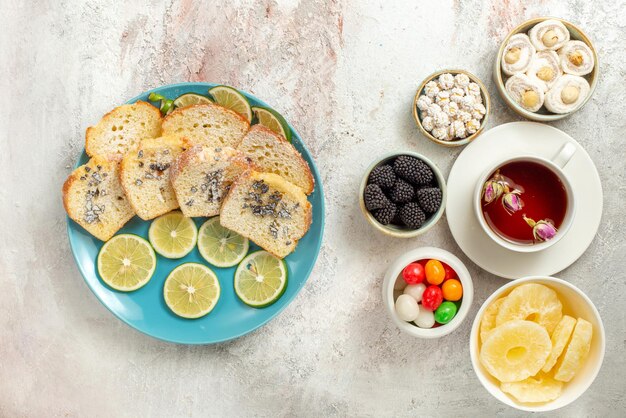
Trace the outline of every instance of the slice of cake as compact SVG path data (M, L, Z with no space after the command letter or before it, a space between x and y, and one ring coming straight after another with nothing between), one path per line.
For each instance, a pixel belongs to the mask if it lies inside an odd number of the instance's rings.
M249 171L242 175L233 185L221 208L220 215L220 224L248 238L264 249L278 257L283 258L295 250L298 240L306 234L312 221L312 208L301 188L272 173L264 173Z
M173 187L182 212L186 217L195 217L202 216L209 217L218 215L223 200L226 196L233 182L245 171L250 167L249 160L240 152L231 147L217 148L194 146L181 154L172 166L170 176Z
M251 159L253 163L260 171L273 173L279 175L302 189L308 195L314 190L314 179L309 166L292 144L287 141L280 135L260 125L254 125L239 144L238 149Z
M69 176L65 182L62 190L64 207L69 217L80 225L91 234L102 241L107 241L132 218L135 214L127 199L119 180L118 163L99 157L94 157L85 164L75 169Z
M87 128L85 150L89 156L99 156L109 159L119 161L130 150L136 147L142 139L160 137L162 116L159 109L145 102L139 101L138 102L117 107L102 117L96 126Z
M185 148L185 143L182 138L174 136L165 136L141 141L138 147L125 155L120 166L120 180L131 205L139 217L145 220L149 220L166 213L179 207L174 190L170 182L170 170L171 166Z
M173 135L185 137L191 145L200 145L214 148L228 146L236 148L250 127L249 123L244 117L233 111L217 104L202 104L184 107L176 110L163 119L163 135Z

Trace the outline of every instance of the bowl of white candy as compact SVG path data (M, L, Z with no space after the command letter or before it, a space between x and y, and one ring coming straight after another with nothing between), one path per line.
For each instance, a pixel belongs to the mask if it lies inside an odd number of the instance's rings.
M432 74L425 79L418 88L412 106L412 113L415 121L422 134L432 141L441 145L452 147L466 145L482 133L486 124L490 108L490 100L485 86L476 76L464 70L442 70Z

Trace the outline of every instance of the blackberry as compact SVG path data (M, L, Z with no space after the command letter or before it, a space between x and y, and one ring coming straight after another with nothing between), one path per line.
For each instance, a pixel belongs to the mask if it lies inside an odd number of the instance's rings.
M364 195L364 200L366 208L371 211L382 208L389 205L389 201L379 186L375 184L370 184L365 188Z
M417 201L422 209L427 213L434 213L438 210L441 205L442 201L442 193L440 189L431 187L431 188L422 189L417 191Z
M389 205L377 210L373 210L372 214L377 221L383 225L387 225L391 223L395 216L397 211L397 206L391 202Z
M424 223L426 219L426 216L420 207L417 202L409 202L400 208L399 212L399 216L403 223L408 227L412 229L419 229Z
M393 169L390 165L382 165L374 168L369 175L368 184L375 184L379 186L384 189L390 189L394 184L397 178L395 173Z
M398 226L405 226L404 222L401 219L399 215L400 210L398 209L394 217L391 222L391 224Z
M395 159L393 168L396 175L415 185L421 185L430 183L433 179L434 176L432 171L427 164L417 158L411 156L401 155Z
M415 195L415 191L413 187L407 182L401 179L398 179L391 190L389 197L394 203L403 203L408 202L413 199Z

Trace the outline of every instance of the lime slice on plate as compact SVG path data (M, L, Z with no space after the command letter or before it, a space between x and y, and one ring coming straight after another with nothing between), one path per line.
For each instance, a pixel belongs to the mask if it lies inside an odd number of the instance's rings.
M265 251L257 251L246 257L239 265L235 273L234 282L235 294L246 304L253 307L258 308L269 306L278 300L286 290L288 274L284 261Z
M97 266L98 272L102 280L109 286L114 289L127 292L139 289L147 283L151 279L156 267L156 256L153 249L146 240L138 236L131 234L122 234L114 237L105 243L101 248L97 257Z
M196 226L192 219L186 217L179 211L174 211L156 218L150 226L148 235L150 241L156 252L165 257L174 259L181 258L191 252L196 244L198 235Z
M218 86L208 90L208 91L219 105L223 106L236 112L247 118L249 123L252 119L252 113L250 105L245 97L238 91L232 87L224 86Z
M193 93L187 93L179 96L175 99L173 103L176 108L186 107L187 106L201 104L209 104L213 103L208 97Z
M201 317L212 311L219 299L221 291L219 282L214 272L209 268L201 264L195 263L185 263L175 268L168 276L164 285L164 298L167 305L175 314L184 318L192 319Z
M291 140L291 131L285 119L277 112L272 109L268 108L260 107L252 107L251 109L257 118L260 124L281 135L290 142Z
M222 226L219 221L219 216L216 216L204 223L199 230L198 245L199 252L206 261L218 267L231 267L238 264L247 254L249 247L249 243L248 239Z

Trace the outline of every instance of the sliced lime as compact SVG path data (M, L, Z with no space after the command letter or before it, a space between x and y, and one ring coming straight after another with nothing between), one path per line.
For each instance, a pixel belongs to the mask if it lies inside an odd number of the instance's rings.
M251 107L252 110L258 120L260 124L281 135L290 142L291 140L291 131L285 119L277 112L272 109L268 108L260 107Z
M249 247L249 243L248 239L222 226L219 221L219 216L210 219L202 225L199 231L198 244L199 252L206 261L218 267L231 267L238 264L247 254Z
M175 99L173 103L176 108L186 107L187 106L201 104L208 104L213 103L208 97L193 93L187 93L179 96Z
M186 217L179 211L174 211L156 218L149 227L149 239L156 252L165 257L174 259L181 258L191 252L196 244L198 234L196 226L192 219Z
M131 234L122 234L114 237L104 244L100 250L97 259L97 266L98 272L102 280L109 286L114 289L127 292L139 289L147 283L151 279L156 267L156 256L153 249L146 240L138 236Z
M246 257L239 265L235 273L234 282L235 294L246 304L256 308L260 308L268 306L274 303L281 297L285 290L287 285L288 275L284 261L265 251L257 251Z
M175 268L168 276L164 285L164 298L167 305L176 315L186 318L193 319L201 317L212 311L219 299L221 291L220 285L217 277L211 269L201 264L195 263L186 263Z
M228 86L219 86L212 88L208 91L218 104L239 113L246 118L249 123L252 119L252 113L250 105L245 97L240 92L233 88Z

